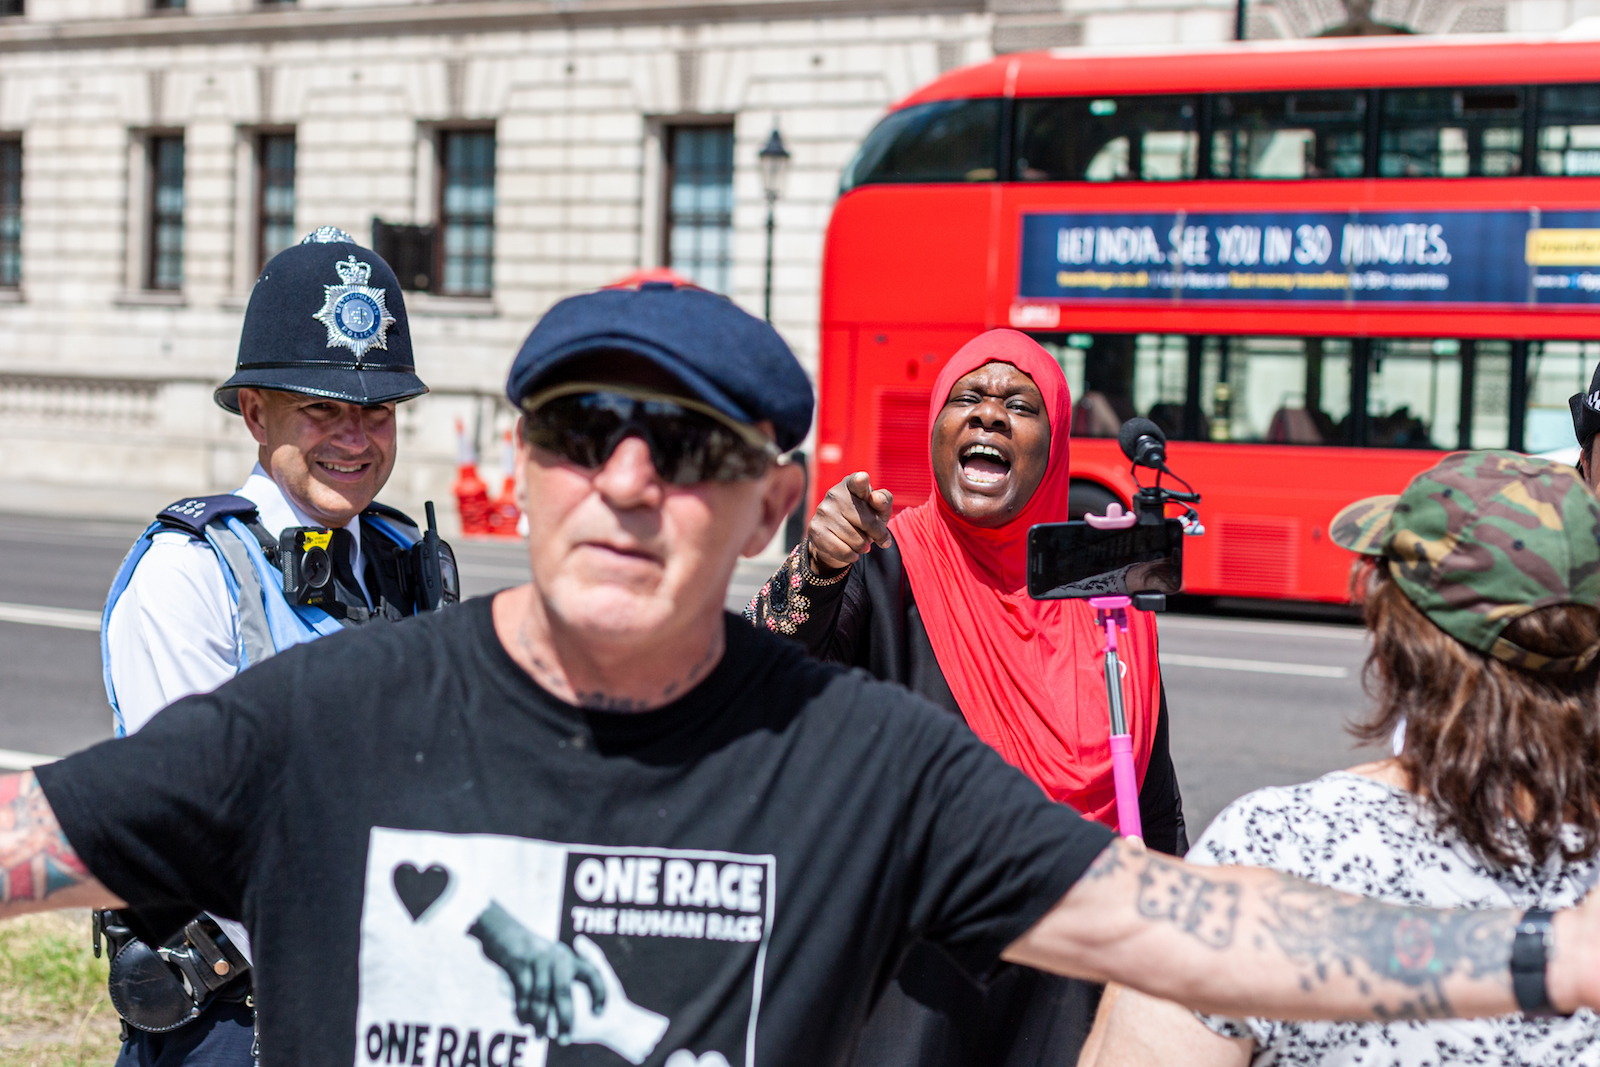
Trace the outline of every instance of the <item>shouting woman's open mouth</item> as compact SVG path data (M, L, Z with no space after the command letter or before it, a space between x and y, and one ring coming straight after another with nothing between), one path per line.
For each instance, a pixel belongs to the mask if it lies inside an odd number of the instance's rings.
M991 444L976 442L962 447L958 455L962 478L975 487L986 488L1000 484L1010 475L1012 465L1010 458L1005 451Z

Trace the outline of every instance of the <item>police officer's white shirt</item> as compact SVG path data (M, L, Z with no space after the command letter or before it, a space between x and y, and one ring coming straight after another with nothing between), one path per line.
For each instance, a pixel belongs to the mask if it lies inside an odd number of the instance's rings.
M209 546L180 531L165 531L155 534L112 613L107 636L112 680L126 733L136 732L165 706L185 696L214 689L238 673L240 658L238 613L226 586L221 562ZM315 526L258 464L236 494L257 505L259 521L275 540L286 527ZM354 541L353 572L365 591L358 517L347 525Z

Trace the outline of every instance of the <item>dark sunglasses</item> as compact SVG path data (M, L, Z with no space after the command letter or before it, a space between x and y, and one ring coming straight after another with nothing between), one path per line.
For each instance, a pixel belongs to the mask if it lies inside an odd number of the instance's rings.
M523 400L524 439L531 445L553 453L581 467L598 470L626 437L638 436L645 442L658 475L670 484L683 485L757 478L781 455L776 445L752 425L740 423L698 401L627 386L589 382L571 382L552 387Z

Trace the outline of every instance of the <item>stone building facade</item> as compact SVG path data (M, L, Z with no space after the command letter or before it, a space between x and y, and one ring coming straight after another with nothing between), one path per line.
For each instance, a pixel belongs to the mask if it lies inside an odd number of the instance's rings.
M378 218L406 241L433 225L432 244L407 244L418 291L407 294L420 372L434 393L402 407L402 460L385 498L405 508L450 495L459 424L493 476L512 413L498 396L507 362L538 316L558 298L669 262L761 312L766 210L756 153L777 127L794 158L777 209L773 320L809 365L814 364L822 239L841 171L862 137L893 101L945 70L1019 48L1223 41L1234 35L1235 6L1227 0L475 0L415 4L378 0L0 0L0 509L142 516L181 493L227 490L249 469L254 449L240 423L211 404L212 387L230 371L247 292L266 252L320 224L342 227L369 242ZM1554 30L1600 7L1600 0L1377 0L1374 18L1426 31ZM1253 36L1313 35L1345 18L1340 0L1253 0L1246 23Z

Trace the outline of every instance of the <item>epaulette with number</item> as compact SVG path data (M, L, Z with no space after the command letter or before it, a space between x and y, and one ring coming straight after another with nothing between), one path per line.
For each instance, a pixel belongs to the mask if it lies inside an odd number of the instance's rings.
M253 501L237 495L226 494L183 498L157 514L157 521L170 528L183 530L196 537L203 537L204 528L209 524L229 516L238 516L248 521L256 516L257 506Z

